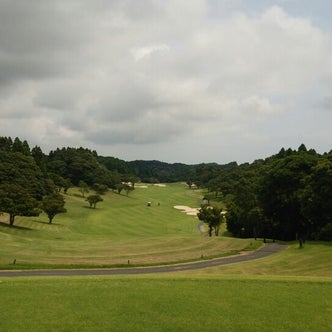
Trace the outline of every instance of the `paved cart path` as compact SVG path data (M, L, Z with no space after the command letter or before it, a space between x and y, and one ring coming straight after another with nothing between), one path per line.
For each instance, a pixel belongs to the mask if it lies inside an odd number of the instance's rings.
M25 276L29 277L38 276L83 276L122 275L144 274L169 272L193 270L241 262L252 260L268 256L283 250L287 248L287 245L273 243L271 244L266 244L258 250L238 255L215 259L184 264L168 265L150 267L120 268L98 269L100 268L92 269L54 269L32 270L6 270L0 271L0 277L21 277Z

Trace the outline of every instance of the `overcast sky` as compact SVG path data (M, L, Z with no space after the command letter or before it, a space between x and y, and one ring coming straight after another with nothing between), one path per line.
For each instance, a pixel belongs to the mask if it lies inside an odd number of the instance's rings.
M226 163L231 161L248 162L275 154L283 147L297 148L301 143L321 153L331 151L332 143L332 0L197 0L0 0L0 136L18 137L29 142L30 146L39 145L45 153L60 147L84 147L96 150L100 155L117 157L128 161L138 159L190 163L211 162Z

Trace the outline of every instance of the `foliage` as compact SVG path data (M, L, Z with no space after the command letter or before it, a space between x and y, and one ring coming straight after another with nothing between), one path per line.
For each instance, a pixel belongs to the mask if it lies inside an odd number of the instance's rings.
M73 185L79 185L83 198L90 186L99 195L105 194L108 188L120 193L124 190L127 195L134 189L136 183L141 180L153 183L160 182L185 181L192 188L203 187L209 189L206 198L225 202L227 206L227 227L232 234L239 237L260 237L286 240L325 239L328 232L328 226L332 221L332 152L321 155L312 149L307 149L303 143L297 150L282 148L276 155L240 165L234 162L224 165L214 163L194 165L187 165L178 163L170 164L158 161L143 161L139 160L128 162L112 157L98 157L97 152L82 148L59 148L45 155L38 146L30 149L28 142L18 138L0 137L0 184L14 184L24 188L31 197L40 202L46 194L65 192Z
M169 182L175 182L187 180L193 174L194 166L179 163L175 163L171 164L155 160L149 161L136 160L127 163L131 174L133 174L140 178L144 182L148 183Z
M7 138L1 138L0 143L0 211L5 212L9 214L9 224L14 226L15 216L35 216L39 214L38 203L44 195L50 192L52 188L46 176L42 172L36 163L34 159L30 154L30 150L26 140L22 143L17 137L12 144L12 140Z
M94 195L89 195L86 199L87 202L88 200L90 207L90 208L94 208L95 209L98 202L102 202L103 200L103 199L100 195L96 194Z
M134 186L129 183L121 182L123 183L120 183L116 184L116 189L119 195L123 190L125 191L127 196L128 196L129 192L133 191L135 189Z
M223 220L223 219L222 213L221 215L222 209L215 206L203 205L199 210L197 214L197 217L209 226L209 234L210 238L212 235L213 229L217 237L219 233L220 226Z
M297 150L281 149L279 153L266 159L222 169L208 167L202 168L196 174L199 178L196 183L202 183L210 192L214 192L216 197L221 197L227 205L227 228L235 237L266 237L283 240L299 240L301 245L307 239L323 238L322 229L332 221L332 153L320 155L313 150L309 150L302 144Z
M9 222L10 226L14 226L15 216L38 216L40 212L38 208L38 203L29 193L25 188L19 185L7 183L0 185L0 211L4 212L9 214Z
M106 193L108 189L109 188L105 185L96 183L92 186L92 188L97 194L102 195Z
M109 186L112 173L105 168L98 160L97 153L88 149L80 148L69 148L56 149L55 151L51 151L47 159L47 169L48 171L59 175L65 179L69 179L73 185L78 185L79 181L83 181L90 186L96 183L103 184Z
M84 181L80 180L78 184L79 190L81 193L83 198L84 198L86 193L89 193L89 186Z
M46 183L46 178L34 160L31 156L27 156L19 152L5 151L0 151L0 184L9 183L13 183L25 188L31 196L39 200L46 194L48 189Z
M56 214L68 212L67 211L64 207L65 203L65 201L62 195L58 193L54 193L44 197L41 204L41 209L47 214L49 221L51 224Z

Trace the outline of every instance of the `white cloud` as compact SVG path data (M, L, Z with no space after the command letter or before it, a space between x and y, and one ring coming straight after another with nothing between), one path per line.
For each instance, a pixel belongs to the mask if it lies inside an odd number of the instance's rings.
M162 52L169 51L169 47L168 46L164 44L159 44L161 45L156 45L146 46L138 48L136 48L131 51L136 62L137 61L138 61L145 58L146 57L150 57L153 53L158 52Z

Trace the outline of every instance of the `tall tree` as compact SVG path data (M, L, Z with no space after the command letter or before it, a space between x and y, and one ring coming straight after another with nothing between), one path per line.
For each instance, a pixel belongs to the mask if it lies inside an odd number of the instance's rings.
M12 152L19 152L27 156L31 155L30 154L30 148L28 142L25 140L22 142L17 136L14 140L12 147Z
M301 199L301 210L308 220L310 228L310 231L316 234L329 223L332 225L332 159L331 161L327 158L321 158L316 165L312 168L312 172L304 180L305 187Z
M0 186L0 211L4 212L9 214L9 222L10 226L14 226L15 216L37 216L40 214L40 210L38 208L38 202L29 194L27 190L19 185L6 183Z
M309 230L309 226L308 219L301 208L305 183L304 179L311 173L312 167L317 163L317 157L306 153L303 151L277 161L273 166L268 174L262 182L262 188L260 198L262 205L265 214L272 224L276 226L278 237L283 240L291 240L298 238L300 242L305 238Z
M31 196L39 200L47 193L46 182L46 178L37 165L34 159L30 156L26 156L19 152L9 152L0 150L0 184L9 183L18 185L24 188L28 191Z

